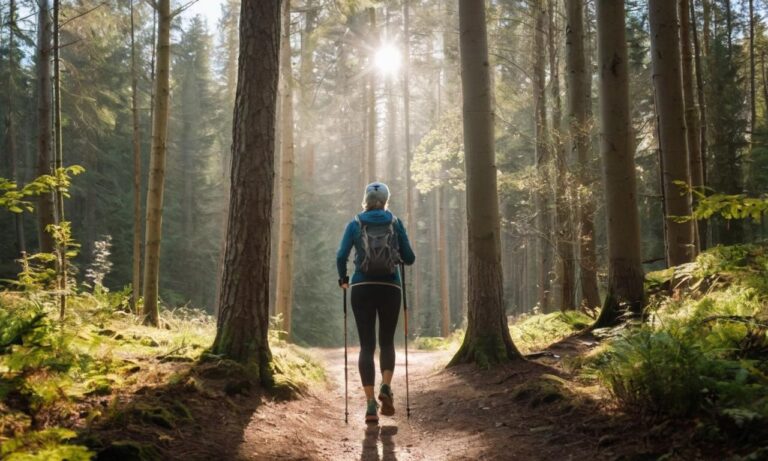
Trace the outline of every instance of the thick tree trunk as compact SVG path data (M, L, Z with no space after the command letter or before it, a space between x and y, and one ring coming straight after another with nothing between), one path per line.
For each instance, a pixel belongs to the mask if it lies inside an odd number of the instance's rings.
M704 90L703 67L701 61L701 50L697 28L696 11L693 0L690 5L690 19L694 50L694 59L696 83L697 97L699 112L699 132L698 136L699 146L699 156L696 160L701 170L701 186L707 186L707 171L705 161L707 157L708 144L707 133L707 109ZM709 220L705 220L698 223L699 241L700 250L706 249L708 245L709 225ZM692 172L696 172L695 168Z
M141 169L142 165L141 150L141 139L138 109L138 73L136 59L134 19L134 1L131 0L131 65L132 111L133 133L132 139L133 155L133 194L134 206L132 260L132 285L131 308L135 312L140 297L141 269L141 244L142 222L141 191Z
M233 128L231 199L228 220L224 270L222 278L217 331L212 352L249 364L249 369L257 373L262 383L269 384L271 380L270 364L271 358L267 335L268 331L270 235L274 174L275 134L275 118L279 70L280 0L243 1L241 13L238 85Z
M695 100L694 91L695 82L694 77L694 64L691 34L690 10L689 5L690 0L679 0L680 28L680 35L682 54L682 65L683 93L685 105L685 117L689 167L691 187L700 191L703 185L703 169L701 153L699 123L699 109ZM692 221L694 234L693 256L697 255L701 248L700 235L698 221ZM692 205L696 204L695 195L692 195Z
M52 109L51 93L52 89L51 78L51 46L52 26L48 0L39 0L37 59L36 65L37 71L37 145L38 149L37 166L37 175L44 175L51 174L53 169L51 129L52 125L51 113ZM55 245L51 235L45 229L55 223L54 208L54 195L49 193L40 195L37 209L38 235L41 253L53 253Z
M679 182L690 184L690 180L681 71L681 66L676 3L668 0L649 0L649 21L651 29L651 49L656 112L658 119L658 136L662 162L661 166L665 216L666 236L667 264L673 266L692 261L694 254L694 231L692 221L679 222L677 218L691 215L691 193L674 183Z
M441 317L441 336L446 338L450 335L451 329L450 294L449 278L448 257L447 231L448 221L446 218L445 207L446 198L443 189L445 186L440 185L435 188L435 208L437 212L436 226L438 237L438 258L440 295Z
M539 180L539 189L536 195L536 230L538 234L537 243L538 277L537 282L538 292L537 301L542 312L548 312L551 293L552 249L550 236L552 229L552 223L550 206L551 198L550 166L551 162L547 125L545 61L545 49L544 36L546 24L546 11L542 0L536 0L535 9L533 73L533 99L535 123L535 162Z
M473 362L486 367L494 364L521 357L510 337L503 301L502 270L500 252L500 228L494 141L494 115L492 110L485 8L484 2L472 0L459 0L461 72L466 179L468 238L468 288L469 298L467 330L462 345L450 363Z
M606 212L608 247L608 281L607 294L601 313L593 327L611 326L620 322L627 316L638 317L642 315L645 301L641 260L639 221L637 206L637 198L632 128L629 110L629 90L627 48L625 34L625 3L612 0L597 0L598 45L600 85L601 150L604 166Z
M150 158L146 212L147 216L146 220L143 293L144 303L143 315L145 325L159 326L159 310L158 306L160 259L160 251L165 170L167 147L167 129L169 113L170 73L170 27L171 21L170 0L157 0L158 24L156 70L154 86L155 104L153 110L152 143Z
M282 327L289 341L291 337L292 304L293 294L293 268L294 226L293 217L294 199L293 195L294 165L293 93L291 59L290 34L290 0L283 0L283 25L281 41L281 80L282 84L281 93L281 164L279 185L280 191L280 200L276 284L276 312L282 315L283 320Z
M591 105L590 88L588 88L588 72L586 62L583 2L566 1L566 60L568 87L568 105L570 150L573 158L577 159L577 179L581 190L587 190L592 187L594 182L590 170L590 143L591 123L589 119L589 109ZM579 199L579 251L580 281L582 292L582 304L589 308L597 307L600 302L597 284L594 236L594 205L591 194L587 193Z

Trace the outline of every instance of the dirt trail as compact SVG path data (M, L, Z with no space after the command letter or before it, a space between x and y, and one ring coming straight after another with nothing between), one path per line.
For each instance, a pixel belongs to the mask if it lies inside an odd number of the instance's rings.
M254 460L269 459L396 460L446 459L432 448L425 450L425 439L429 435L420 428L418 414L426 402L417 396L432 376L441 370L450 357L448 352L409 352L409 368L412 418L406 418L405 385L405 359L403 350L397 351L396 372L393 382L397 415L390 417L382 416L378 426L364 424L365 402L357 369L357 347L349 350L349 424L344 424L344 349L316 349L312 352L325 363L329 380L328 388L299 401L283 403L267 403L260 407L245 430L243 443L238 452L241 459Z
M379 426L364 425L364 402L356 366L357 350L349 350L349 424L344 423L344 374L343 349L313 351L326 363L330 384L326 390L293 402L266 402L260 405L245 428L236 458L243 460L488 460L587 460L653 459L659 454L648 440L642 439L635 427L625 422L617 426L615 418L601 412L597 403L577 398L571 401L561 395L520 393L520 387L545 377L560 374L551 355L538 361L519 362L487 372L480 372L470 365L443 369L451 355L447 352L409 352L411 419L405 417L404 351L398 350L395 378L393 384L397 414L393 417L382 417Z

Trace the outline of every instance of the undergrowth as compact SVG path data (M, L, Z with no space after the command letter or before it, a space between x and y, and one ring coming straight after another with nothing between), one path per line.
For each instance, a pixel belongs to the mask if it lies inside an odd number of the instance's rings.
M591 324L593 319L578 311L570 311L545 314L531 315L524 315L509 327L513 342L522 353L526 354L540 350L585 328Z
M717 247L702 254L692 263L647 275L649 287L654 293L651 298L648 323L637 328L622 330L591 355L584 370L604 383L619 403L628 409L652 416L695 417L700 419L699 434L708 440L737 440L745 442L765 441L768 436L768 257L765 245L742 245L731 247Z

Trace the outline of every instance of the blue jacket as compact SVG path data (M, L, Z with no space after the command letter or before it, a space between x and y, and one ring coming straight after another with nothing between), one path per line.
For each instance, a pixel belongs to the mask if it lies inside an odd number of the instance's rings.
M363 253L360 227L355 218L347 225L337 253L337 267L339 278L342 279L347 276L347 264L351 249L355 247L355 270L351 278L350 285L366 283L381 283L401 286L399 268L394 274L381 277L375 277L367 276L361 272L359 268L362 263L362 257ZM409 242L405 227L399 218L394 226L398 236L401 258L405 264L412 265L416 259ZM370 210L357 215L363 223L379 223L383 224L391 222L393 214L386 210Z

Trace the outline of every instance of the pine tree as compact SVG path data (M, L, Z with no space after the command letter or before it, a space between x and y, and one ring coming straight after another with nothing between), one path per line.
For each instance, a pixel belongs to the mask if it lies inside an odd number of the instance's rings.
M484 3L471 0L459 0L461 75L464 105L463 112L467 200L469 301L467 330L462 345L450 363L471 362L486 366L521 357L510 337L503 302L502 270L500 252L500 228L494 140L494 117L492 109L485 7Z
M213 346L213 352L248 364L263 384L271 381L270 363L271 355L267 335L268 330L270 235L273 192L275 145L275 116L279 70L280 18L280 0L243 1L240 26L240 55L238 71L238 84L233 127L231 204L229 210L225 259L218 310L217 334Z

